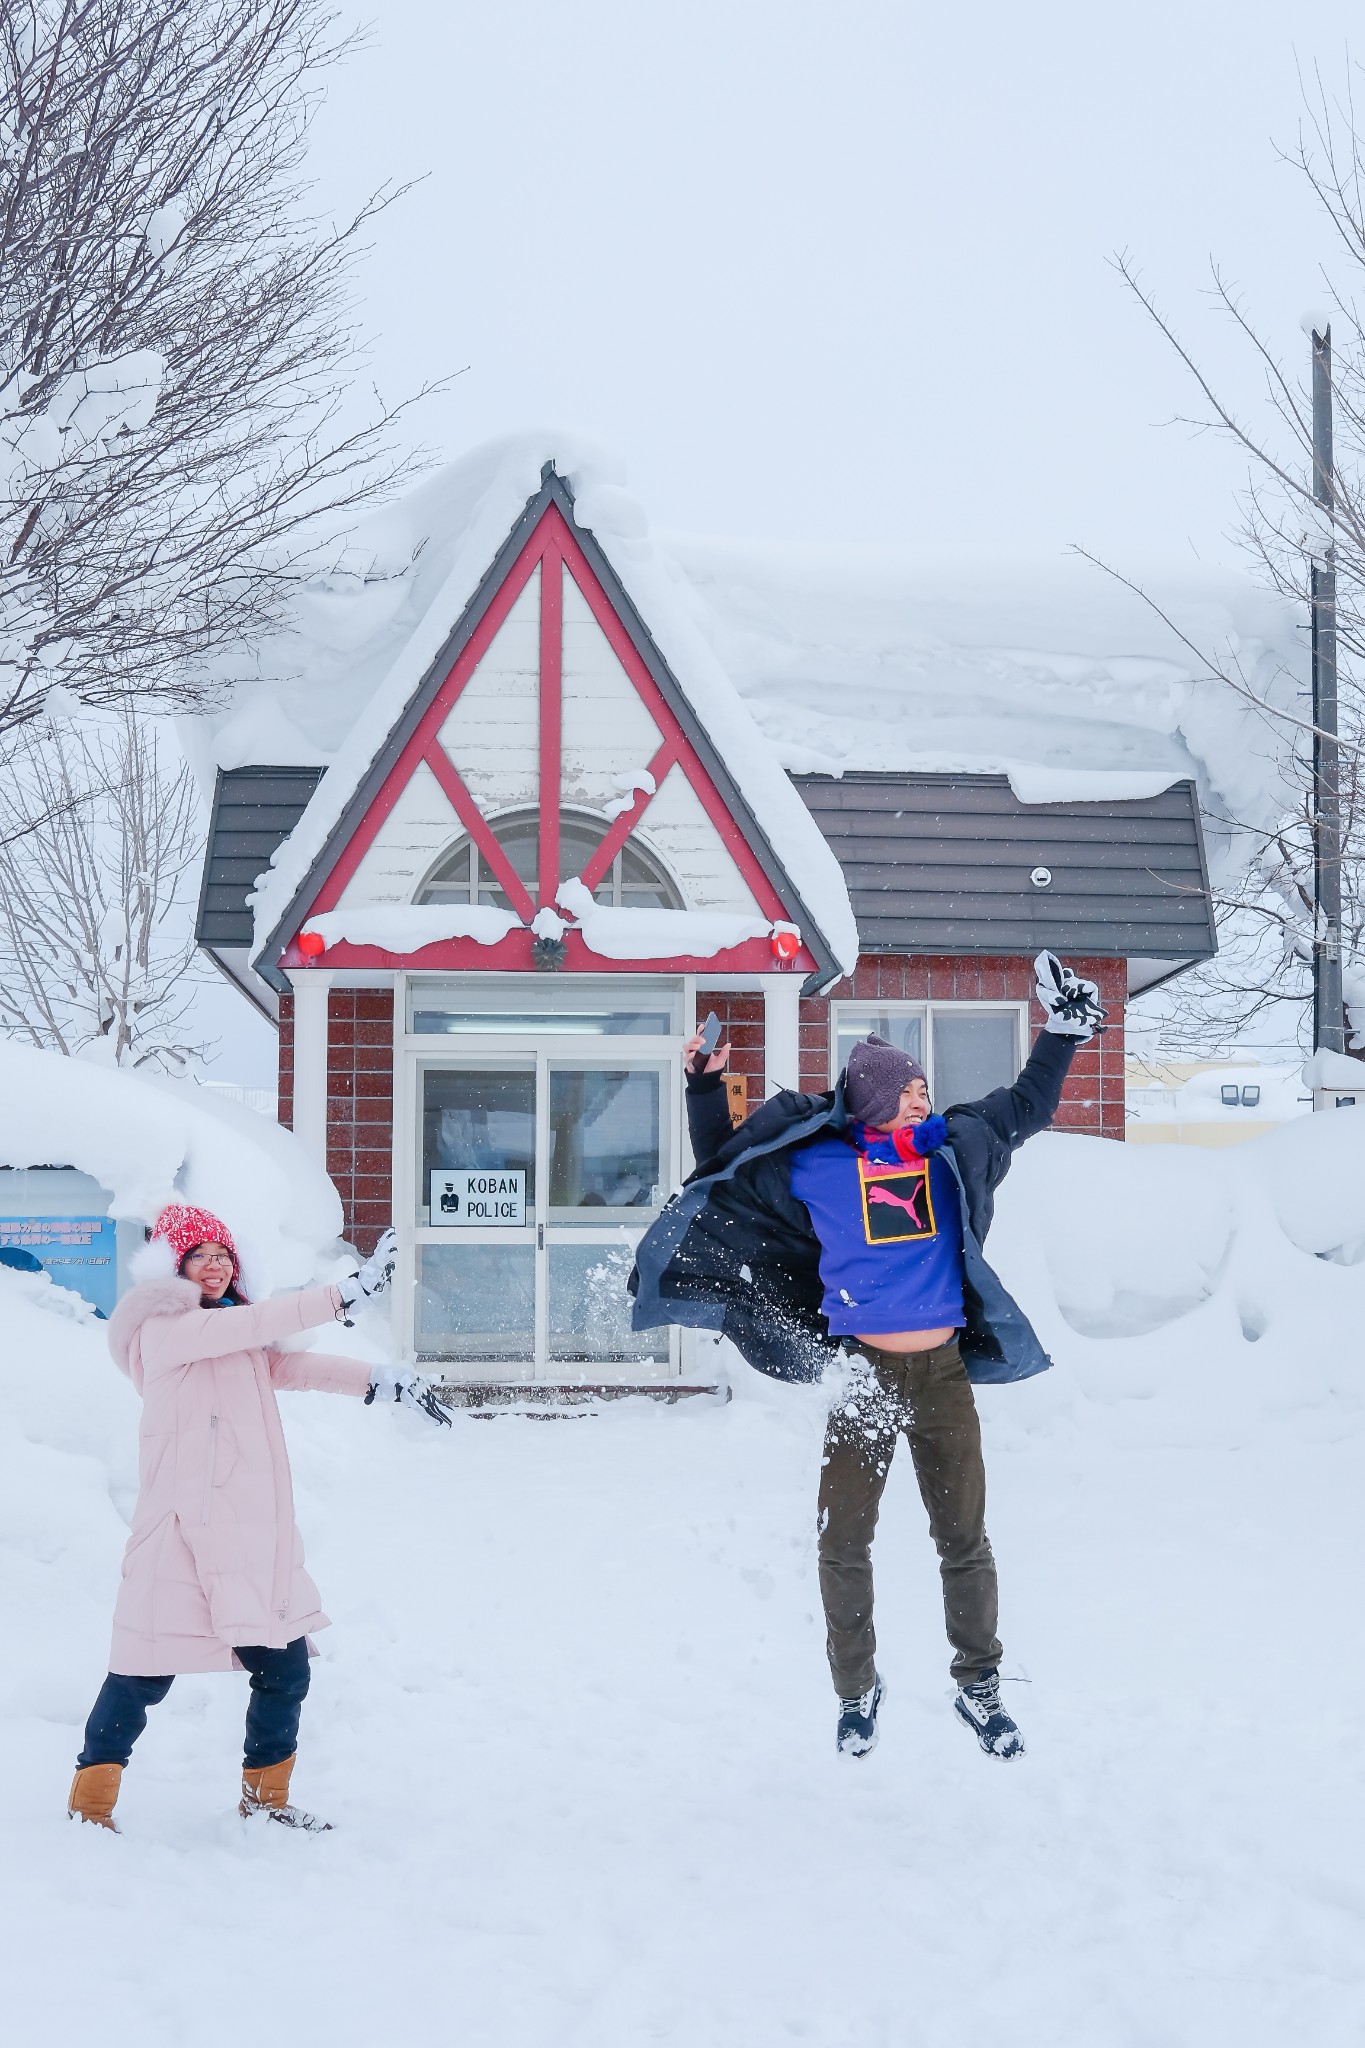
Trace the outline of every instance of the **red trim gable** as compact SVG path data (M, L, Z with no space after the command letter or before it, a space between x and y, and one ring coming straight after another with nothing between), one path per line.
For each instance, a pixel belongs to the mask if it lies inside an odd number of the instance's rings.
M540 876L558 878L562 719L562 568L569 574L663 738L649 766L656 792L637 791L633 804L610 824L582 879L595 888L674 765L681 768L764 914L770 921L785 921L788 915L738 820L733 815L637 649L566 520L553 503L546 506L470 636L389 769L377 793L313 899L310 917L333 910L418 767L425 761L524 922L539 908L512 870L484 813L439 742L439 733L518 599L540 566L539 699ZM310 965L341 968L414 966L445 971L523 971L532 968L531 933L522 929L492 948L466 940L445 942L405 956L342 942L314 960L305 960L291 940L281 962L292 972ZM566 968L580 972L772 971L775 964L767 939L754 940L709 959L607 961L590 952L577 932L568 934ZM789 966L808 974L818 963L805 945ZM553 907L555 888L542 879L540 901Z

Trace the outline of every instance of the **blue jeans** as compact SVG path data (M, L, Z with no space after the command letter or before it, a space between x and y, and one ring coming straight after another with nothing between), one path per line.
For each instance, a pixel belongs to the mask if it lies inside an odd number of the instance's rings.
M310 1675L306 1638L299 1637L282 1649L238 1645L234 1654L251 1675L245 1738L244 1769L263 1768L282 1762L295 1753L302 1703L308 1691ZM102 1686L86 1726L84 1744L77 1761L78 1768L104 1764L128 1765L133 1745L146 1728L147 1708L163 1701L173 1682L172 1676L145 1677L110 1673Z

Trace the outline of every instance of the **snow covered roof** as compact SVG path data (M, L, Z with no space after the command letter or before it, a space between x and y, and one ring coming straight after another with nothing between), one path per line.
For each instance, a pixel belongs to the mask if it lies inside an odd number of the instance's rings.
M697 616L737 690L791 772L900 771L1006 774L1017 798L1028 804L1149 798L1184 778L1194 778L1209 817L1260 823L1279 799L1267 762L1275 743L1263 717L1217 681L1150 604L1080 555L1041 561L932 563L900 549L805 547L671 535L661 540L695 595ZM1255 693L1282 702L1306 681L1306 623L1275 597L1229 571L1166 570L1135 578L1193 645L1236 670Z
M856 932L840 868L783 770L897 769L1005 774L1025 803L1145 797L1192 776L1208 813L1257 823L1274 795L1266 724L1213 679L1175 633L1132 593L1079 557L1037 564L935 566L900 550L743 543L676 535L655 539L613 456L572 434L537 432L491 442L438 472L402 500L363 521L331 568L302 584L287 629L229 675L229 703L190 744L204 769L270 762L328 766L317 793L256 897L257 947L273 933L410 699L552 463L572 488L576 523L593 531L767 839L841 963L856 956ZM1151 578L1151 593L1195 644L1236 663L1253 689L1273 698L1293 690L1304 657L1298 623L1279 602L1223 572ZM1214 830L1209 853L1216 873L1222 848Z
M840 867L696 622L685 578L650 542L644 515L621 486L619 465L570 437L536 433L492 443L443 471L360 529L337 567L302 591L290 632L262 653L258 677L237 677L234 707L215 734L214 757L221 768L269 759L309 762L330 750L330 765L299 824L275 857L255 900L257 950L266 946L493 564L513 555L523 539L522 519L548 465L570 486L574 521L596 537L704 733L838 965L850 971L857 955L857 932Z

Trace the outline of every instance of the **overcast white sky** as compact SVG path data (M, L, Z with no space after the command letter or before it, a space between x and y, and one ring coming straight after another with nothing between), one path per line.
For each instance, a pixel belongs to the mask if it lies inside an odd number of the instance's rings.
M1115 248L1133 251L1153 288L1229 381L1255 396L1255 379L1202 295L1214 251L1292 360L1304 352L1297 318L1320 299L1324 237L1299 176L1276 160L1300 121L1297 63L1343 82L1350 8L1332 0L1308 10L1272 0L1155 0L1120 10L1043 0L1041 7L693 0L685 7L629 0L528 0L492 7L453 0L389 0L347 13L373 23L372 47L330 82L314 148L321 199L338 209L387 177L427 178L382 224L363 280L375 375L387 394L468 364L452 394L429 408L426 436L446 454L508 429L546 422L589 430L620 450L655 525L743 535L1049 554L1076 539L1148 563L1225 551L1238 468L1229 453L1160 422L1191 405L1191 392L1107 263Z
M1196 402L1187 380L1109 267L1122 247L1228 388L1254 402L1259 386L1244 352L1204 296L1215 253L1274 344L1301 361L1300 313L1323 300L1321 265L1330 248L1300 176L1277 159L1299 130L1299 68L1344 85L1352 10L1337 0L1299 9L1279 0L1150 0L1122 11L1085 4L812 4L812 0L580 0L473 6L466 0L383 0L378 12L345 2L346 18L373 23L370 48L329 80L312 152L320 204L341 213L386 179L426 178L381 224L361 281L373 376L389 397L468 364L451 391L426 409L423 438L448 457L493 434L550 422L590 432L618 449L655 526L752 537L904 545L931 556L1051 556L1077 540L1132 568L1230 558L1240 464L1217 442L1162 423ZM227 1030L218 1074L268 1079L274 1041L248 1025Z

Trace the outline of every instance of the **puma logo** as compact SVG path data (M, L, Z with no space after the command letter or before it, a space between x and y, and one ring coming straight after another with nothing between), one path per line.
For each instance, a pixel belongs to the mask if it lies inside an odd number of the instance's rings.
M875 1184L868 1188L867 1195L869 1203L878 1203L895 1207L906 1212L917 1228L921 1229L925 1227L916 1207L920 1188L908 1198L900 1196L883 1186Z

